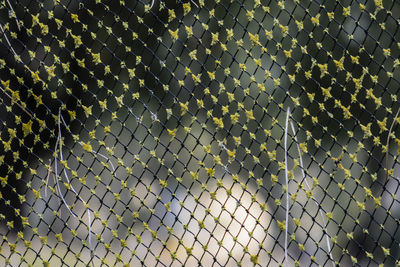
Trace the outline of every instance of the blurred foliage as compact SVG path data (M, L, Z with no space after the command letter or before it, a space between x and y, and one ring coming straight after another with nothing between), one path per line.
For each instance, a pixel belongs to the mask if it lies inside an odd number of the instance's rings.
M177 265L262 266L294 265L387 266L399 265L399 180L398 147L400 143L397 113L399 106L400 2L379 0L325 1L290 0L220 1L132 1L23 0L3 1L0 7L1 42L0 59L0 173L1 265L126 265L173 266ZM389 166L385 165L387 152Z

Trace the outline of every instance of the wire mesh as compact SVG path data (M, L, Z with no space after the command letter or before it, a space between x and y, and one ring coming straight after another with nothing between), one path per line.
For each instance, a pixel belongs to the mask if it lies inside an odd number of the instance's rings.
M197 0L183 1L21 0L1 2L0 9L1 40L0 59L0 184L0 261L1 265L22 266L173 266L188 265L221 266L337 266L399 266L399 144L398 114L400 35L400 2L377 0L325 1L289 0L219 1Z

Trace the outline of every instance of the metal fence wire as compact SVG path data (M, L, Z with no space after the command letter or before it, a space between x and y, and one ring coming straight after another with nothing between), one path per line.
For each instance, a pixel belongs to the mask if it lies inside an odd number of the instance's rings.
M399 148L400 2L381 0L314 0L216 0L149 0L4 0L0 5L0 265L21 266L331 266L400 266L400 177Z

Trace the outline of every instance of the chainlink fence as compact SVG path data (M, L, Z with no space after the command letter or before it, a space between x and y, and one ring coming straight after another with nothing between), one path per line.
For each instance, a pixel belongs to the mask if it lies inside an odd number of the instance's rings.
M252 1L224 0L151 1L115 0L4 0L0 9L0 165L0 264L15 266L310 266L400 266L399 138L400 6L399 1L257 0Z

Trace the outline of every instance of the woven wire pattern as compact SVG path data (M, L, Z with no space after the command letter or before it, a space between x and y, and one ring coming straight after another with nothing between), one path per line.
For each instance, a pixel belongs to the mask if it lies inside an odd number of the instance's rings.
M0 164L0 250L0 264L15 266L175 266L188 265L221 266L336 266L399 266L399 179L398 148L400 144L397 111L399 107L400 3L396 1L308 1L304 0L206 1L132 1L22 0L3 1L0 7L1 40L0 45Z

